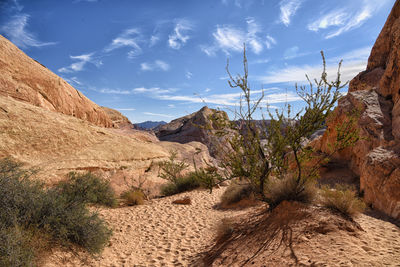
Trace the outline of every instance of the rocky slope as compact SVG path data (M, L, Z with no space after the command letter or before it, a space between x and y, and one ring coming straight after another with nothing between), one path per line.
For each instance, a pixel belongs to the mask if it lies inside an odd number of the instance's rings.
M111 120L113 124L114 128L128 128L132 129L134 128L133 125L128 118L123 115L118 111L107 107L103 107L103 105L101 108L107 115Z
M360 114L356 126L360 132L361 140L353 147L348 149L335 156L340 159L348 161L351 169L360 176L360 189L364 195L365 202L395 218L400 219L400 94L400 73L399 69L400 59L400 1L397 0L371 52L366 70L362 72L351 81L348 94L340 100L331 121L328 125L329 131L322 137L320 148L324 151L328 151L327 143L334 141L335 127L350 114L359 109Z
M100 126L108 127L112 127L112 121L99 106L94 103L87 98L80 92L71 86L64 80L33 59L29 57L4 37L0 35L0 95L13 97L15 99L24 101L51 111L55 111L85 120Z
M211 117L212 116L218 117L224 120L228 121L229 119L226 113L222 111L218 111L214 109L211 109L205 106L197 112L191 114L174 120L166 124L159 127L156 136L161 140L182 143L186 143L196 141L203 143L208 147L211 156L217 156L218 145L221 141L221 139L210 132L216 130L217 126L212 122Z
M117 193L126 188L125 178L129 181L138 182L139 178L148 180L145 185L152 195L157 195L157 185L166 182L157 176L158 168L156 162L168 159L170 151L174 150L178 152L178 157L190 164L193 156L198 148L203 152L195 156L196 161L201 167L202 159L210 160L207 148L200 143L194 142L183 144L168 142L160 142L152 135L146 132L133 130L125 131L119 129L99 127L74 117L51 111L7 97L0 96L0 158L8 156L25 163L27 167L34 167L39 169L37 177L43 180L49 185L63 179L64 175L71 171L94 171L110 179L112 186L116 189Z

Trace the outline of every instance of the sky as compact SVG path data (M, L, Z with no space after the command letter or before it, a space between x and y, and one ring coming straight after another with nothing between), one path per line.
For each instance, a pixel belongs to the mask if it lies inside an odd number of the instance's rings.
M205 105L226 110L234 109L238 105L241 94L239 88L230 88L226 68L228 58L230 71L233 76L243 72L243 44L246 44L249 74L249 82L255 100L264 91L263 106L281 108L287 103L299 110L304 104L295 92L295 83L306 85L305 73L311 78L319 78L322 70L321 49L326 56L328 77L335 78L339 61L343 58L342 81L349 80L365 68L370 51L390 12L395 0L179 0L0 0L0 33L29 55L63 78L97 104L118 110L134 123L150 120L155 121L161 120L168 121L195 112Z

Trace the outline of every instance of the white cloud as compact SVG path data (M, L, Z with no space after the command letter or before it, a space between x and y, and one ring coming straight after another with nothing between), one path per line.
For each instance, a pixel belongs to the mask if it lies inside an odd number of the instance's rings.
M360 0L355 2L349 2L349 6L342 8L334 10L325 14L318 18L314 21L308 24L307 28L312 31L317 32L321 30L331 30L324 35L325 39L329 39L340 35L346 32L350 31L359 27L384 5L387 0L378 1L372 0Z
M77 56L70 56L71 59L76 61L69 66L58 69L59 72L64 73L69 73L81 71L83 70L85 65L88 63L94 64L97 68L103 64L101 60L96 59L93 57L94 53L93 51L93 53L85 54Z
M175 105L173 104L168 104L168 106L167 104L168 108L175 108Z
M56 42L43 42L37 39L34 33L31 32L26 29L28 25L28 21L30 16L27 14L20 14L12 17L11 20L1 27L0 28L0 32L4 35L13 43L20 48L36 47L40 47L52 45L56 45ZM17 4L19 2L14 2ZM21 8L23 7L18 7Z
M129 58L133 58L137 56L142 53L142 49L139 44L142 40L141 34L139 30L136 28L131 28L126 30L121 34L114 39L112 41L104 50L106 52L110 52L116 49L118 49L124 47L129 47L130 51L128 52L128 56Z
M149 88L139 87L141 88L136 88L131 91L134 93L144 93L154 95L158 95L162 94L171 93L177 90L175 89L162 89L158 87Z
M187 79L191 79L193 77L193 73L189 71L186 71L185 75Z
M152 63L147 62L141 63L141 70L144 71L151 71L158 70L167 71L170 69L170 65L167 63L161 60L156 60Z
M206 93L211 91L211 89L210 88L206 88L205 91Z
M269 62L271 60L267 59L259 59L257 60L251 61L250 64L264 64Z
M342 56L327 60L327 68L328 80L335 80L336 77L339 59L344 59L341 70L341 79L343 83L350 80L360 72L365 70L368 58L370 47L366 47L357 49L344 54ZM267 84L276 83L303 83L307 81L305 75L306 74L312 79L321 77L322 64L317 64L313 65L287 66L281 69L270 71L264 76L257 78L262 82Z
M143 112L143 114L151 116L158 116L168 118L172 118L175 116L165 114L157 113L147 112Z
M175 24L173 32L169 35L168 44L171 48L178 50L183 46L187 43L186 42L191 38L189 37L188 32L193 30L193 26L192 23L185 19L179 19Z
M115 108L116 110L123 111L134 111L137 109L133 108Z
M153 47L156 43L158 43L160 39L160 37L156 35L152 35L150 38L150 42L149 47Z
M302 2L301 0L281 0L280 5L280 22L287 26L291 23L291 18L295 15L297 11L300 7Z
M272 36L268 35L267 34L265 44L267 48L267 49L271 49L273 46L277 44L276 40Z
M247 27L246 31L231 25L217 25L215 30L212 35L214 39L214 45L205 45L201 46L202 51L209 56L214 56L217 51L221 50L228 55L232 52L241 52L243 49L243 44L246 43L250 50L256 54L260 54L264 48L264 44L262 38L259 36L262 31L260 25L256 22L254 18L247 18L246 23L247 23ZM271 36L267 35L267 40L265 41L265 45L268 49L277 42Z

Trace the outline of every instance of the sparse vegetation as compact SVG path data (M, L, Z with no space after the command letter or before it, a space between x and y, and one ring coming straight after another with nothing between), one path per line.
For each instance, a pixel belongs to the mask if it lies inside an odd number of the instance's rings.
M221 199L220 203L221 207L226 207L233 204L237 203L242 200L247 199L253 199L254 197L254 191L250 184L244 184L232 183L224 192L221 197Z
M315 180L311 179L308 179L303 182L299 183L297 182L295 177L291 176L286 177L281 179L277 179L271 180L266 190L266 196L271 209L276 207L285 200L290 201L296 201L308 204L312 203L316 197L318 192L318 188L316 187Z
M187 191L193 190L200 187L202 185L201 184L197 176L194 172L190 172L186 176L178 178L179 179L174 180L174 182L170 182L165 185L163 185L161 189L161 193L165 196L168 196L180 193Z
M22 169L22 165L8 158L0 160L0 215L0 240L5 242L0 242L0 261L3 266L33 266L33 256L38 248L35 239L35 233L39 232L48 238L47 242L53 242L67 246L74 244L82 247L92 254L99 253L107 243L112 232L105 223L97 214L89 211L86 206L88 199L80 197L73 198L69 191L62 190L58 187L47 189L42 184L31 179L33 171Z
M215 185L215 181L221 180L222 178L218 173L216 168L212 166L209 166L205 168L197 168L194 160L193 160L195 171L183 173L190 166L184 162L176 161L177 152L171 151L169 160L161 162L159 165L159 177L160 177L169 181L170 182L161 187L161 192L164 196L168 196L179 193L192 190L200 187L211 188Z
M261 120L262 127L257 126L254 116L260 110L262 116L261 104L265 101L263 92L259 98L253 99L248 81L248 64L246 56L246 49L244 48L243 60L244 74L233 77L229 70L229 63L226 68L230 78L228 82L231 88L239 88L243 94L238 109L233 111L235 115L235 121L230 124L223 134L233 136L226 142L221 144L219 149L221 161L221 167L225 170L224 179L240 178L246 180L252 187L255 194L270 204L270 208L274 208L281 202L285 200L309 203L313 198L315 190L314 184L319 175L318 171L319 167L330 155L346 147L353 145L358 139L358 132L354 130L353 124L346 121L339 125L336 130L337 137L335 143L330 146L332 153L328 154L317 154L313 148L307 145L306 140L318 130L323 128L336 103L340 96L340 90L348 84L342 84L340 77L340 61L335 81L327 81L325 55L321 52L323 63L321 78L312 80L306 75L310 86L295 86L297 94L305 103L305 107L294 114L290 104L286 104L282 110L277 109L273 112L267 107L268 124L266 119ZM218 124L219 120L213 120L212 124Z
M126 205L131 206L144 204L145 199L145 195L142 190L138 189L130 189L132 190L125 191L125 192L121 194L121 198L124 199Z
M118 204L114 192L110 186L109 181L96 176L90 172L82 174L72 172L68 174L68 180L62 182L57 185L57 189L60 190L63 195L69 199L66 201L75 201L79 202L97 204L106 206L110 207L114 207Z
M357 197L356 192L353 188L345 185L337 185L333 188L326 186L322 187L321 190L322 204L327 207L331 209L339 212L346 216L351 217L355 215L364 211L366 207L365 203Z

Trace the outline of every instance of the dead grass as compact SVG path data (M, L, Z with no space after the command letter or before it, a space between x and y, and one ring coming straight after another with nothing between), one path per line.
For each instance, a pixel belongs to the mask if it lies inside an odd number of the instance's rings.
M125 204L129 206L140 205L144 204L145 200L145 194L139 189L132 189L121 194L121 198L123 199Z
M321 201L324 206L333 210L337 211L346 216L351 217L363 212L366 207L365 203L357 197L356 192L353 188L347 185L336 184L334 188L331 188L327 186L322 187L320 193L321 191Z

